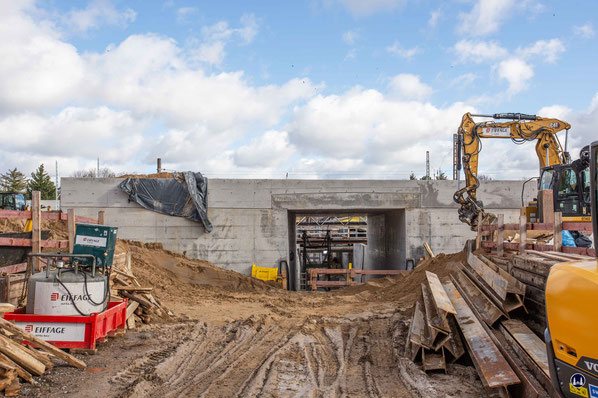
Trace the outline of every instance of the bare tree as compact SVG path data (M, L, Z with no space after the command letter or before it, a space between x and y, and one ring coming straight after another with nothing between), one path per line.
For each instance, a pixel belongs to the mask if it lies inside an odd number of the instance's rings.
M81 178L108 178L115 177L117 174L108 168L99 168L99 173L96 177L96 169L80 170L74 171L71 175L72 177Z

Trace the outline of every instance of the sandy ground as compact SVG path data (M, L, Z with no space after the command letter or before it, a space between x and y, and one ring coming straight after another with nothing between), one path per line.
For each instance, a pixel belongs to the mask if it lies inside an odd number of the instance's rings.
M418 366L402 356L414 299L426 269L445 275L461 255L446 256L427 262L415 271L393 278L377 279L366 284L332 292L286 292L262 282L230 271L224 271L206 262L192 260L163 251L159 247L120 242L117 250L132 250L134 260L133 271L143 285L153 285L156 297L180 318L177 322L145 325L100 345L97 355L81 356L90 366L85 372L61 365L40 379L37 386L24 385L23 392L26 396L47 397L66 396L93 397L290 397L485 397L473 366L450 365L448 375L440 373L426 375Z

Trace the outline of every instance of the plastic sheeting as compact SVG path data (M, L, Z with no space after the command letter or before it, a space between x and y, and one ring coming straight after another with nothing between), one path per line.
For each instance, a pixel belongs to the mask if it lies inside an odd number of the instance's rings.
M201 222L207 232L211 232L213 228L207 216L208 203L207 196L208 180L199 173L188 171L174 173L174 178L170 179L156 178L127 178L119 184L119 188L128 193L130 201L134 201L149 210L168 215L184 217L197 222Z

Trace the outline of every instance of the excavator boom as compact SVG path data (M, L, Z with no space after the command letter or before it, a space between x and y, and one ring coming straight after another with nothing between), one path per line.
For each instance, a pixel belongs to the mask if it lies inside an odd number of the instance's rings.
M461 153L460 158L465 175L466 186L454 193L454 200L460 205L459 214L460 220L470 225L475 230L479 221L480 215L484 216L483 203L477 200L477 190L479 186L478 171L478 160L482 145L481 138L511 139L514 143L519 144L529 141L536 141L536 153L538 157L540 168L554 165L570 163L569 155L563 148L557 136L557 132L570 130L570 124L557 119L548 118L518 113L507 113L488 115L473 115L467 112L463 117L458 130L458 148ZM493 120L476 123L472 117L479 117L492 118Z

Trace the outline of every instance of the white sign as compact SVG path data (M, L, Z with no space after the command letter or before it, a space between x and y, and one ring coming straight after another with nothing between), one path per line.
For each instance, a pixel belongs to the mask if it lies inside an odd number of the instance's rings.
M85 323L75 323L41 322L26 322L16 321L15 325L40 338L47 341L62 341L85 342Z
M68 315L81 316L73 304L73 301L79 310L86 315L93 313L100 313L103 309L104 289L105 285L103 281L87 283L87 295L84 289L84 283L64 283L70 294L66 291L62 285L57 282L37 282L35 286L34 311L33 313L37 315ZM101 305L96 305L91 302L90 298Z
M102 237L98 237L86 236L78 235L77 234L75 243L79 245L89 246L102 247L106 247L107 239L108 238Z
M489 136L502 137L509 137L511 136L511 132L509 127L485 127L483 128L482 129L482 134Z

